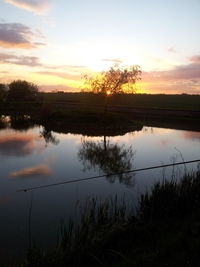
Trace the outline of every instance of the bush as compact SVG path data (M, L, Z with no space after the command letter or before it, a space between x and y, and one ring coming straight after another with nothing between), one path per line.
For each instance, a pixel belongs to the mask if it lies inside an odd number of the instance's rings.
M26 81L21 80L17 80L12 82L9 84L8 96L8 100L15 101L25 100L28 101L32 101L37 99L38 89L37 85L34 84Z

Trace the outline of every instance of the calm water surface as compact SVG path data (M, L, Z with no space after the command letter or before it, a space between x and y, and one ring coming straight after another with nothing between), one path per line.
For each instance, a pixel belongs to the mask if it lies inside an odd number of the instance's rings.
M61 134L45 131L43 127L35 127L25 130L13 129L9 126L0 129L0 204L1 218L0 222L1 250L1 262L13 262L18 258L23 258L24 254L28 247L30 237L29 232L29 213L32 202L32 208L30 224L32 239L42 246L50 246L55 242L61 220L71 217L77 220L80 208L88 198L95 197L106 199L116 195L120 197L125 196L127 201L137 202L138 195L151 187L157 181L173 175L180 176L184 173L186 167L168 168L163 168L155 170L139 172L133 175L115 176L39 189L29 192L16 192L17 190L102 174L146 167L182 161L182 157L186 161L200 158L200 132L145 127L140 131L128 133L122 136L106 137L92 137L69 134ZM187 166L187 170L196 169L197 164L191 164Z

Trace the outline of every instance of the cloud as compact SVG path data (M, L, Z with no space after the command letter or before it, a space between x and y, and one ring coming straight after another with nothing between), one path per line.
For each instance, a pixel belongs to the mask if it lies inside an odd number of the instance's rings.
M16 135L13 134L9 135L8 133L8 135L0 137L0 154L6 156L24 156L32 154L35 150L39 150L38 151L42 148L41 147L37 145L36 141L37 137L32 135Z
M13 5L19 8L21 8L32 12L39 15L43 15L47 13L50 9L51 8L51 4L49 0L5 0L5 2Z
M117 64L119 64L123 63L123 60L118 58L113 59L112 57L112 59L108 58L104 59L102 59L102 61L109 62Z
M4 53L0 53L0 63L10 64L21 65L34 67L38 66L42 66L41 62L40 64L40 59L38 57L24 56L17 56L10 54Z
M194 56L193 56L189 58L191 62L197 63L200 64L200 55L196 55Z
M54 91L66 91L75 92L80 91L80 88L76 87L72 87L71 85L71 87L67 85L63 85L59 84L57 85L43 85L40 87L42 91L47 91L45 92Z
M176 53L177 52L175 48L174 50L174 47L170 47L166 50L171 53Z
M194 140L192 141L196 140L200 141L200 133L198 132L187 131L183 133L183 138L185 139Z
M167 146L169 143L169 141L167 140L162 139L164 140L160 140L160 145L165 146Z
M40 165L39 165L32 167L26 168L21 170L10 173L10 177L22 177L27 176L25 177L30 176L47 176L52 174L53 173L51 169L50 169L48 165L44 164Z
M145 90L151 92L152 90L156 93L183 93L196 94L200 94L200 66L199 62L200 56L194 56L190 58L190 63L182 65L177 66L172 69L164 71L151 71L142 73L142 82Z
M39 42L35 42L34 43L33 38L42 38L40 37L42 36L37 33L33 33L29 27L23 24L19 23L0 23L0 46L4 47L5 48L13 48L30 49L37 48L46 44Z
M143 78L144 80L153 81L164 81L185 80L200 79L200 64L196 63L189 63L191 64L183 65L179 66L171 70L166 71L162 71L144 72L143 74Z
M36 72L39 73L37 74L46 75L59 77L65 79L80 79L81 77L80 73L77 74L76 72L76 74L61 72L45 71Z

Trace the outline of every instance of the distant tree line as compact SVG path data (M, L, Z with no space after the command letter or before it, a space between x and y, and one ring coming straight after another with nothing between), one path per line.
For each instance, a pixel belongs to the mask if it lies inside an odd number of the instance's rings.
M1 102L14 101L34 101L37 99L38 93L38 86L33 83L25 81L26 80L16 80L8 84L0 84L0 100Z
M115 65L108 70L103 72L102 72L95 76L91 76L85 75L84 78L86 90L82 90L85 92L91 92L95 94L103 94L106 100L107 96L125 93L131 93L131 94L135 93L135 85L137 81L141 79L141 75L142 71L141 72L140 66L136 65L127 67L122 67ZM22 80L15 80L9 84L5 85L6 84L0 84L0 102L5 101L3 102L9 101L13 102L18 101L33 101L37 100L38 94L38 86L33 83ZM106 101L105 101L107 106L107 99Z

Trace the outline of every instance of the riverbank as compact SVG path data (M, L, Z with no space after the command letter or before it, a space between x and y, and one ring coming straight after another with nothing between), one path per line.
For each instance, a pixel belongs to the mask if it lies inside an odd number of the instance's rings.
M106 97L100 94L84 93L45 93L39 92L36 102L25 102L21 101L11 102L0 102L0 114L11 113L20 113L33 114L37 113L41 115L45 114L47 115L53 112L61 111L64 112L72 112L71 116L75 115L79 112L103 112L105 111L119 114L124 114L124 117L130 116L135 117L139 116L141 118L154 118L177 119L195 119L199 120L200 116L200 95L159 95L137 94L133 95L125 94L121 94L109 96Z
M145 266L197 266L199 261L200 243L200 172L199 171L189 175L185 175L180 182L173 180L155 184L151 191L141 196L139 200L139 205L135 213L132 208L127 214L125 203L116 199L99 203L96 199L92 199L82 212L81 222L78 228L72 222L67 225L62 223L59 241L54 250L49 251L40 249L35 246L30 249L28 254L26 263L22 266L30 267L35 266L93 266Z
M200 131L200 95L128 95L124 94L120 95L109 96L105 103L105 99L102 95L87 93L40 93L37 102L10 102L0 103L0 114L10 116L22 116L26 115L30 116L32 122L39 125L44 125L45 127L57 132L62 132L80 133L84 135L96 136L108 135L106 136L121 135L134 130L141 130L144 125L150 126L171 127L175 129L195 130Z

